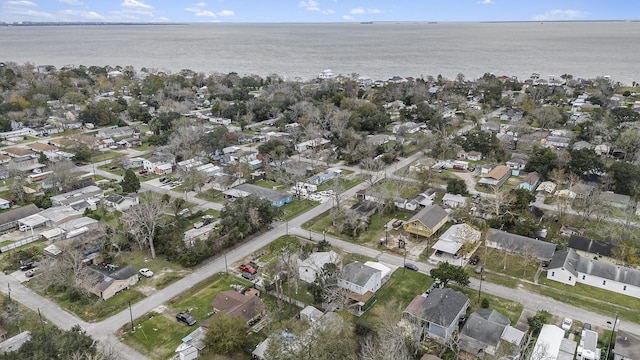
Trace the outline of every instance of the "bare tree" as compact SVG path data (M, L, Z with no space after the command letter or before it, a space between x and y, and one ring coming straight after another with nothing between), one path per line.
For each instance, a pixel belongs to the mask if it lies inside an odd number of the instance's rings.
M156 258L154 243L157 228L162 225L167 203L163 202L160 196L155 193L149 192L140 195L140 203L127 211L123 216L130 225L130 231L138 243L141 249L143 249L148 246L150 250L152 258Z

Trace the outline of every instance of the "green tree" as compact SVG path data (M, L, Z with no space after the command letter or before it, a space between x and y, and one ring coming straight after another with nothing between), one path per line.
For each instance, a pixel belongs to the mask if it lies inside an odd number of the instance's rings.
M448 193L465 195L466 193L467 195L467 189L465 181L461 179L456 178L452 178L447 180L447 191Z
M525 171L530 172L534 171L538 172L543 180L548 179L550 174L552 170L558 167L558 162L557 155L554 151L549 148L543 148L535 147L533 153L528 162L525 168Z
M140 183L138 178L132 169L127 169L125 172L123 179L121 182L121 184L123 192L128 193L132 193L137 192L140 188Z
M451 281L455 282L461 286L468 286L470 282L469 275L466 270L462 267L458 266L445 262L440 262L436 268L431 269L430 273L431 277L435 279L439 279L442 287L446 287L447 284Z
M640 120L640 114L627 107L618 107L611 110L610 113L614 121L618 124L625 122L636 122Z
M223 312L218 312L212 319L210 323L209 328L205 336L204 343L206 346L206 352L223 355L232 355L241 351L247 343L247 326L245 321L242 317L233 315Z
M97 342L88 335L79 325L75 325L71 329L67 331L54 327L49 327L45 330L40 330L32 331L31 338L16 351L0 355L0 359L24 359L39 360L62 359L109 359L110 357L104 354L99 353L97 346Z
M516 189L512 191L515 196L515 199L511 205L511 209L518 212L527 210L530 203L535 200L535 195L531 192L526 189Z
M548 323L550 316L549 312L544 310L540 310L542 311L537 311L535 315L531 317L527 318L528 325L530 326L530 330L532 334L538 334L542 328L544 324Z
M640 184L640 166L620 161L622 162L614 162L609 168L609 173L611 174L614 184L615 192L620 194L633 195L637 194L637 189Z
M585 148L578 150L569 150L570 160L568 166L568 170L573 173L577 175L582 176L591 172L598 172L604 170L604 164L601 157L594 151L590 149Z

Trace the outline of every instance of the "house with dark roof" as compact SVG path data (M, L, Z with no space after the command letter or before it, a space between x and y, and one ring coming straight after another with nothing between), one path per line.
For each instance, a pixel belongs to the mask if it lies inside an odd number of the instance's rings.
M403 225L403 229L408 233L418 235L416 236L430 237L446 223L449 217L449 215L443 208L438 205L432 205L424 208L416 214Z
M616 337L615 345L613 349L613 360L636 360L640 359L640 336L633 334L623 330L618 330Z
M87 276L88 290L96 295L102 300L107 300L120 292L128 289L137 283L139 279L138 271L132 265L127 265L122 267L113 269L108 267L98 266L90 266L84 267L88 273Z
M532 192L535 191L541 180L539 174L536 172L531 172L522 178L521 182L518 186L519 189L525 189Z
M137 193L125 194L112 193L103 199L104 205L109 208L114 209L121 212L125 211L138 204L139 204L139 198Z
M598 240L581 236L576 234L571 234L568 241L568 247L574 249L579 255L587 257L591 257L596 256L600 258L602 257L611 258L613 249L615 246L614 242Z
M358 262L356 262L345 265L337 281L337 285L342 288L346 289L356 294L363 295L368 292L374 293L381 287L382 281L382 272L378 269L366 265Z
M534 257L539 261L546 262L550 261L555 251L555 244L519 235L512 234L507 232L495 229L489 229L486 234L485 239L485 245L488 247L525 257Z
M440 342L446 343L451 337L455 330L457 330L459 319L465 314L470 302L468 297L462 293L449 288L438 288L431 290L429 294L424 293L415 297L402 313L402 318L407 321L415 327L420 335L419 338L426 336Z
M8 211L0 213L0 231L4 231L12 229L18 227L18 220L25 218L38 213L41 211L37 206L33 204L29 204L21 207L18 207Z
M640 298L640 270L624 267L611 263L581 256L574 250L570 248L566 250L558 252L552 258L547 270L547 279L557 281L567 285L575 286L576 282L591 286L638 298Z
M513 153L510 160L506 161L506 166L510 168L513 176L519 176L519 172L525 168L529 160L529 156L524 154L517 153Z
M271 202L272 206L280 207L292 201L292 194L284 193L254 185L245 183L237 186L231 189L224 191L223 194L228 197L245 197L252 194L257 196L262 199L266 199Z
M504 165L498 165L486 174L480 179L479 183L487 187L496 188L500 188L508 179L511 175L511 169Z
M631 199L629 195L619 194L609 191L601 193L601 198L602 202L613 207L622 209L626 209L632 204Z
M256 292L247 292L244 294L234 290L221 291L210 304L215 312L224 312L232 315L242 317L250 327L251 326L261 319L265 312L266 308L264 304ZM215 322L215 317L211 320Z
M502 335L510 324L509 318L492 309L479 308L470 315L460 333L459 338L459 350L465 353L462 358L470 359L475 359L483 356L483 354L495 355L500 343Z

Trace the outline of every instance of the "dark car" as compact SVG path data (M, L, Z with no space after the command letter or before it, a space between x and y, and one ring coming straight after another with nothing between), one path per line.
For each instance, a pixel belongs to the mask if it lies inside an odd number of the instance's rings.
M410 270L417 271L419 271L418 267L415 265L411 263L405 263L404 267Z
M471 265L475 265L479 263L480 257L478 255L474 255L470 260L469 262Z
M246 279L251 281L255 280L255 276L249 273L245 272L243 272L242 275L242 277Z
M35 266L33 262L29 262L25 264L19 267L21 271L26 271L31 269Z
M191 326L193 326L196 322L196 321L190 314L182 312L180 312L176 314L176 319L179 321L183 322L188 325Z

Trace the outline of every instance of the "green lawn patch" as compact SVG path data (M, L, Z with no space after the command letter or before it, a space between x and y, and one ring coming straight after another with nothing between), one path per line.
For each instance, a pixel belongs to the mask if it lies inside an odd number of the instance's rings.
M516 325L523 310L524 306L520 303L489 294L485 292L481 292L481 299L487 299L489 302L489 308L497 311L509 318L511 325ZM468 288L461 288L453 285L452 287L468 296L470 300L470 304L468 312L469 314L481 307L478 298L478 291Z
M404 268L400 268L392 273L391 277L376 293L376 303L362 315L360 321L370 326L375 322L375 308L382 307L389 302L396 301L396 306L403 310L416 296L421 294L429 288L433 282L433 279L425 274L413 271Z
M358 175L350 179L346 179L342 177L338 179L339 183L338 187L341 191L345 191L359 184L363 181L363 175ZM330 190L335 188L334 180L325 182L324 184L318 186L318 191L323 191Z
M190 327L178 322L176 319L169 316L153 312L140 319L134 320L135 331L131 332L130 324L125 325L122 329L124 333L120 338L128 345L153 359L168 359L173 355L176 348L181 343L181 339L193 331L196 327Z
M255 182L254 185L255 185L272 190L284 191L287 188L283 185L277 182L270 180L263 179Z
M291 203L286 204L282 209L282 220L290 220L311 209L320 204L317 202L305 199L298 199L294 197Z
M534 276L539 266L539 264L531 259L526 259L520 256L512 255L496 249L489 248L485 246L482 246L474 253L480 257L480 261L478 265L482 265L492 275L492 282L499 283L498 280L494 281L495 275L501 275L507 277L516 278L510 281L502 280L507 283L515 282L513 288L517 282L515 279L523 279L534 282ZM473 272L474 266L469 265L470 272Z
M176 263L167 261L163 258L152 259L148 252L139 251L134 251L122 253L119 262L133 266L137 269L148 268L154 272L154 276L148 279L144 278L141 278L141 283L145 285L152 286L158 289L163 288L191 273L192 271L183 267Z
M18 302L10 299L4 294L0 292L0 305L3 309L3 311L10 311L12 316L2 320L2 328L7 331L4 338L7 339L16 335L26 330L30 330L41 329L42 324L40 323L40 319L37 312L32 310ZM44 326L50 328L55 327L53 324L49 323ZM42 312L42 316L46 318L46 313Z

